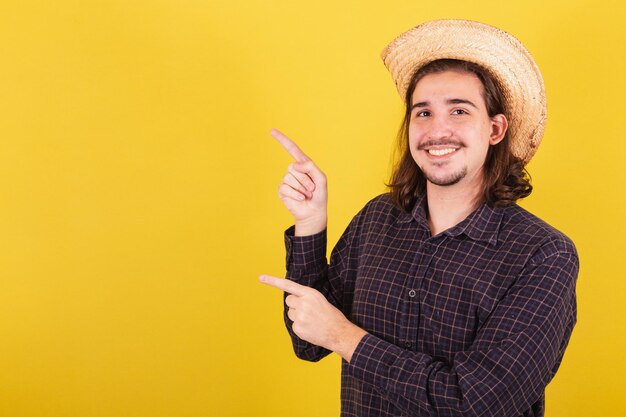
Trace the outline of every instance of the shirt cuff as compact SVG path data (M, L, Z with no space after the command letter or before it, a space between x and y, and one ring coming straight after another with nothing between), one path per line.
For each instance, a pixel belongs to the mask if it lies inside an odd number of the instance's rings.
M316 234L305 236L294 236L295 226L292 226L285 231L284 237L286 250L286 268L293 278L297 278L302 272L308 272L319 271L326 267L327 231L326 229Z
M382 391L387 392L387 383L390 379L390 372L393 366L403 353L403 349L395 345L370 334L366 334L361 340L357 346L346 369L349 375L373 385Z

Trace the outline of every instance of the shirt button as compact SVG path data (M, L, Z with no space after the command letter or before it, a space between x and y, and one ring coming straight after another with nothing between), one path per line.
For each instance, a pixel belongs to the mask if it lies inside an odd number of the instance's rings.
M405 347L410 348L411 348L412 344L410 342L406 342L405 345Z
M415 297L416 293L416 291L412 289L411 289L408 294L410 295L408 296L412 298Z

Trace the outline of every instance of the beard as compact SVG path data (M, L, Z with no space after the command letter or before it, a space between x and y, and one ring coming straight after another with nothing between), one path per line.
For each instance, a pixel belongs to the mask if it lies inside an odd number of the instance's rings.
M427 180L435 185L442 186L450 186L456 184L467 175L467 166L463 167L455 172L437 175L432 172L428 172L422 167L418 165ZM450 140L430 140L420 144L417 148L417 151L423 151L430 146L436 146L449 145L459 149L465 147L465 144L460 141L448 139ZM443 166L449 162L435 162L435 166ZM417 162L417 158L413 155L416 162Z
M435 175L426 171L422 170L427 180L428 181L435 185L442 186L450 186L456 184L467 175L467 167L463 167L463 168L456 172L445 175Z

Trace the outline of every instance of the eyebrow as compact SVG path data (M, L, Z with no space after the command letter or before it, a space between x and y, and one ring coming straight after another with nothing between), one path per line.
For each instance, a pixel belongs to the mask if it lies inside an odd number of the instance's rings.
M446 99L446 104L467 104L477 109L479 108L474 104L474 103L469 100L463 99L448 99L447 101ZM411 112L414 108L418 108L427 107L431 104L427 101L421 101L423 102L418 102L412 105L411 108Z

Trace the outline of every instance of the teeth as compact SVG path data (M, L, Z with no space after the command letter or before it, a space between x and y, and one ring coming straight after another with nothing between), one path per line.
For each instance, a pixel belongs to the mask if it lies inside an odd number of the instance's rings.
M430 149L428 150L429 154L437 156L440 156L448 154L453 152L457 149L453 148L450 148L446 149Z

